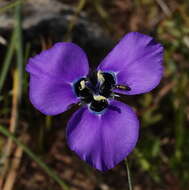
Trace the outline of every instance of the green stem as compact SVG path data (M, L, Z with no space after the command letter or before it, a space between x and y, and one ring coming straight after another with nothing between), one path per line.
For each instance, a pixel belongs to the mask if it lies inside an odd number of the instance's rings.
M23 54L22 37L22 27L21 14L22 4L22 0L20 0L20 2L15 8L15 26L16 36L16 40L15 47L17 55L17 65L19 77L19 99L21 99L22 92L22 88L23 72L23 58L24 60Z
M0 7L0 13L1 13L10 9L16 6L22 2L20 1L24 1L22 0L16 0L2 7Z
M129 159L125 158L125 163L127 174L128 180L129 190L132 190L132 184L130 171L129 166L128 160Z
M3 65L0 73L0 94L2 91L2 89L4 85L8 72L11 62L14 52L14 47L16 36L15 29L12 34L8 49L7 50L6 54L5 59L2 65Z
M20 86L20 97L21 95L22 86L21 82L22 80L23 66L22 68L23 62L23 53L22 40L21 21L21 6L22 0L17 0L15 5L16 7L15 14L16 20L14 28L9 45L9 46L6 53L5 59L2 65L3 65L0 74L0 93L1 93L7 76L9 71L13 55L14 55L14 50L17 50L17 62L19 74ZM0 9L1 11L1 7Z

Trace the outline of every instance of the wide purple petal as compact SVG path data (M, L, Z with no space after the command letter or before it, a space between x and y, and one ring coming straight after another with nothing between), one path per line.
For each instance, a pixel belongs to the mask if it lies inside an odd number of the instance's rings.
M83 50L75 44L66 42L67 43L57 43L51 48L42 52L34 57L29 59L26 69L30 74L30 99L32 103L38 110L47 115L55 115L66 111L69 105L78 101L73 91L72 85L74 81L88 74L89 68L87 58Z
M42 52L34 57L29 59L29 64L27 64L26 70L31 73L38 76L45 75L49 77L54 78L60 81L67 82L72 82L75 80L88 74L89 68L88 61L85 52L78 46L72 43L68 42L60 42L58 43L57 43L51 48Z
M149 36L135 32L132 32L123 37L123 38L101 63L98 68L103 71L110 71L115 72L117 79L117 83L121 85L126 85L130 87L132 91L126 91L116 90L117 92L130 95L144 93L150 91L158 85L162 76L163 72L162 61L163 63L163 48L160 44L155 42L153 38Z
M78 101L73 91L71 84L68 83L64 83L61 81L50 79L47 77L42 76L38 76L31 74L30 78L30 82L29 86L30 90L29 94L30 96L30 100L34 107L43 113L47 115L56 115L61 113L67 110L69 105L73 103L77 103Z
M72 117L68 123L67 130L67 138L69 147L79 155L79 157L88 163L93 167L97 168L98 170L105 171L112 168L121 161L132 151L136 144L138 137L139 127L139 123L137 118L135 114L130 107L120 102L116 101L112 101L110 106L107 109L104 114L101 115L90 112L87 107L80 108Z

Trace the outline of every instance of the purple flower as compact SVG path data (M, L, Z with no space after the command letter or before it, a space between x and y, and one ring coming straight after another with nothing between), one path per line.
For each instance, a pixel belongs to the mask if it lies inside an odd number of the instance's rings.
M105 58L100 64L95 72L89 74L89 67L86 55L82 49L73 43L65 42L57 43L51 48L30 59L26 69L30 74L30 99L35 108L47 115L56 115L66 111L71 104L80 102L83 106L74 113L67 125L67 139L69 147L78 154L80 158L88 163L93 167L103 171L113 168L117 164L121 161L132 151L136 144L138 138L139 128L139 122L135 113L129 106L114 99L118 93L129 95L134 95L149 92L158 85L163 73L162 60L163 62L163 47L154 41L152 37L135 32L131 32L125 36Z

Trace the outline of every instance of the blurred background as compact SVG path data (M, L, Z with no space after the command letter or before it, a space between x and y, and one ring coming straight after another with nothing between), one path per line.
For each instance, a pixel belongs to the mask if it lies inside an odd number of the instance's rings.
M74 110L69 111L54 117L45 116L36 110L29 101L28 94L28 75L25 71L25 66L28 58L51 46L57 41L71 41L77 44L86 51L90 61L91 68L95 68L121 37L131 31L138 31L153 36L158 41L162 43L165 48L164 64L165 68L164 76L159 87L147 94L130 97L125 97L124 102L128 103L134 107L141 122L140 137L136 149L128 156L134 190L189 190L189 184L189 63L189 0L182 0L64 0L0 0L0 190L120 190L128 189L127 175L124 163L121 163L113 169L104 174L90 167L78 158L66 145L65 132L66 123Z

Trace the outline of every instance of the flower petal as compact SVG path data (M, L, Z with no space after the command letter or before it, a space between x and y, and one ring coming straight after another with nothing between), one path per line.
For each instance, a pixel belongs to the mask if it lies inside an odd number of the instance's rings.
M29 64L27 64L26 70L32 74L37 75L40 77L41 75L45 75L51 78L57 79L57 80L65 82L72 82L75 80L88 74L89 68L88 61L85 52L78 46L72 43L68 42L60 42L58 43L57 43L51 48L42 52L34 57L29 59Z
M62 82L63 81L59 81L52 79L47 78L49 77L39 76L38 76L31 74L29 88L30 86L30 100L36 109L47 115L56 115L61 113L67 110L70 104L78 102L78 101L73 91L71 84L67 84Z
M149 36L135 32L130 32L132 33L127 34L108 55L97 68L103 71L115 72L117 79L117 83L121 85L128 85L131 89L130 91L116 90L117 92L130 95L144 93L150 91L158 85L162 76L163 72L162 61L163 63L163 48L160 44L155 42L153 38Z
M39 110L43 113L47 115L55 115L66 111L69 105L78 101L73 91L72 86L73 82L78 79L88 74L89 69L87 57L82 49L76 45L72 43L67 42L65 43L57 43L51 48L42 52L34 57L29 59L29 65L28 63L26 69L30 74L30 99L33 105Z
M130 107L120 102L116 101L112 101L110 106L107 109L102 115L93 113L89 111L87 107L80 108L72 117L68 123L67 130L67 138L69 147L79 155L79 157L88 163L93 167L97 168L98 170L105 171L112 168L121 161L132 151L136 144L138 138L139 124L138 120L135 114Z

